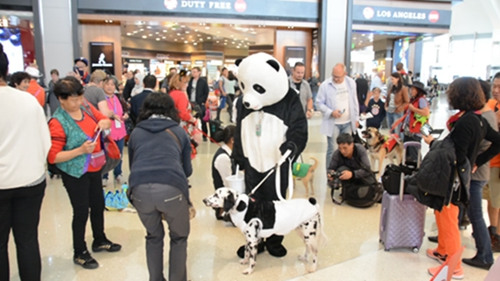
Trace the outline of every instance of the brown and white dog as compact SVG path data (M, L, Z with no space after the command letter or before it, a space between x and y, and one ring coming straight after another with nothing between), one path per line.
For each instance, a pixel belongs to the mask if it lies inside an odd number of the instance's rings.
M206 206L214 208L223 208L230 216L232 221L242 232L246 239L244 258L239 262L242 264L250 264L243 272L245 274L252 274L256 263L257 249L258 244L261 239L270 237L274 234L280 235L284 235L295 229L306 245L306 249L304 255L299 256L300 261L309 262L307 269L309 273L316 270L317 266L317 255L320 237L325 237L323 231L319 206L314 198L304 199L297 199L278 201L258 201L251 198L245 194L238 194L235 190L224 187L216 190L214 194L202 200Z
M314 157L310 157L314 162L314 164L302 163L297 162L293 164L292 172L294 181L294 186L296 186L295 181L297 179L301 180L303 184L305 187L306 193L306 197L309 197L309 195L314 195L314 188L313 184L314 178L314 172L318 165L318 160ZM309 193L309 183L311 188L311 193Z
M397 134L393 134L390 136L385 136L381 134L377 128L372 127L368 127L366 130L362 131L362 137L366 139L372 170L374 170L375 162L377 159L378 165L377 178L381 176L385 168L384 163L384 159L388 158L389 162L391 162L397 165L401 164L404 149L400 139Z

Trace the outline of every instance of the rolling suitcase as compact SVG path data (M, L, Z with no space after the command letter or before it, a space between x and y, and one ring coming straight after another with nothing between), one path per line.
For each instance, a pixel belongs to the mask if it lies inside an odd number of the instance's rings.
M417 253L421 246L424 235L424 228L426 207L418 202L411 194L404 194L404 173L401 174L399 194L391 195L385 190L382 198L382 205L379 231L380 241L384 246L385 251L395 248L410 248ZM420 159L420 142L407 142L403 144L405 149L403 155L406 155L406 149L411 146L419 149L419 159ZM405 163L405 156L403 156L403 163ZM417 166L421 163L419 160Z

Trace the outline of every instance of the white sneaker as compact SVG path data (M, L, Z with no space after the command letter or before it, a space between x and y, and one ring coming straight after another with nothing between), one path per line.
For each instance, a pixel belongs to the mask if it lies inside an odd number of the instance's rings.
M102 186L105 187L107 186L108 179L103 178L102 181Z
M119 175L115 177L115 181L119 184L122 184L124 182L124 178L122 174Z

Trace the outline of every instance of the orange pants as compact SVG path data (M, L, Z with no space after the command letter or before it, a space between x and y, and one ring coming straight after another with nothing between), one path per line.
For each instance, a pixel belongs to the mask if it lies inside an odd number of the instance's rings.
M436 211L434 212L437 226L438 228L438 246L436 250L440 255L446 255L449 257L459 251L461 247L461 238L458 226L459 207L453 204L447 205L449 206L444 206L441 212ZM459 259L459 263L457 265L457 269L461 268L461 259Z

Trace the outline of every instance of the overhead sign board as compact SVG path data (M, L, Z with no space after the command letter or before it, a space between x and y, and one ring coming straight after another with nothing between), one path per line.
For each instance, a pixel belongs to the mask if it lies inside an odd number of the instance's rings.
M221 16L227 18L233 18L238 17L275 20L284 19L292 21L306 21L319 22L319 1L303 0L275 0L271 1L267 0L152 0L148 1L126 0L87 0L83 1L77 1L78 5L78 11L82 13L115 11L121 11L127 14L131 12L142 12L149 15L166 15L187 16L192 17L194 13L206 17L210 17Z
M407 26L430 27L449 28L451 21L451 10L422 9L397 7L383 6L353 5L353 22L357 24L375 24L390 25Z

